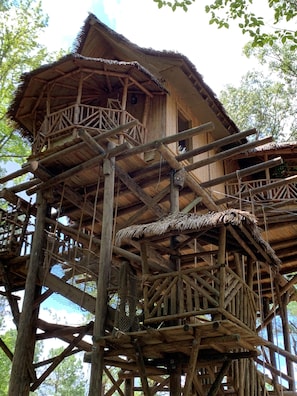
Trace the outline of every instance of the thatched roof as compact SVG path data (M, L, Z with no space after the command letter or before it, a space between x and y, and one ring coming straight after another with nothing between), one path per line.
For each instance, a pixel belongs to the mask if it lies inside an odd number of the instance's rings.
M125 241L132 240L136 240L158 236L170 235L172 233L188 234L192 232L212 230L224 226L230 225L240 232L240 227L243 226L247 229L250 235L263 249L271 259L271 264L278 266L281 262L271 247L262 237L260 228L258 227L256 218L248 212L234 209L230 209L220 212L213 212L202 215L198 215L194 213L190 213L186 214L182 213L172 214L158 221L146 224L130 226L118 231L116 237L116 244L120 245ZM244 236L245 243L250 244ZM259 254L255 250L255 255ZM254 249L256 248L251 245Z
M32 111L36 109L42 123L46 112L47 84L51 84L51 111L76 102L79 80L79 78L75 78L74 74L85 70L104 73L116 73L129 76L140 83L145 89L152 92L165 93L167 92L162 83L145 68L136 61L130 62L121 61L98 58L91 58L75 53L67 55L52 63L44 65L34 70L23 75L14 99L8 111L8 116L17 123L24 136L31 138L32 128L33 128ZM93 76L94 87L98 79L103 78L98 75Z
M89 14L76 40L75 51L84 55L96 57L100 47L99 42L108 43L108 46L122 56L127 60L130 59L136 60L147 67L151 72L159 78L164 77L166 80L169 76L166 71L170 70L170 74L177 88L180 80L180 86L183 92L184 97L188 84L193 88L193 92L189 93L193 103L194 98L192 97L195 91L213 112L229 133L235 133L239 131L237 126L228 115L222 104L212 90L205 82L202 75L198 72L194 64L184 55L178 52L162 50L163 51L140 47L130 41L122 35L111 29L97 18L94 14ZM210 119L205 120L201 120L201 122L206 122ZM202 101L199 106L203 106Z

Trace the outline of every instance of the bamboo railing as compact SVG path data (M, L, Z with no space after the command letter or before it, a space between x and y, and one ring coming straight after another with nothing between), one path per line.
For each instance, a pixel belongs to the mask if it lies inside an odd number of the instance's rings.
M228 312L228 318L234 318L235 323L241 322L250 329L255 331L256 321L256 315L258 308L258 297L228 266L222 266L216 265L214 266L200 267L192 269L186 269L169 273L154 275L147 274L143 276L144 300L144 318L145 323L152 323L201 316L210 320L213 316L221 313Z
M77 130L82 127L93 133L99 133L104 131L113 129L120 125L128 123L136 119L128 112L120 109L108 108L85 105L71 105L71 106L55 112L46 117L35 137L33 149L36 154L43 149L64 143L66 139L72 139L72 135L75 128ZM146 138L146 131L144 126L139 122L128 130L124 135L127 141L134 145L143 144Z
M30 217L28 213L24 213L15 209L10 211L6 211L1 209L0 214L0 255L12 255L17 256L21 255L24 256L29 254L31 249L33 230L31 232L29 223Z
M226 184L226 194L231 197L239 197L244 194L244 201L249 202L252 200L256 202L271 201L286 201L292 199L297 199L297 183L293 182L288 184L279 185L273 188L265 190L265 186L267 186L272 183L281 180L279 179L260 179L256 180L231 184ZM258 193L254 194L254 191L257 191L258 187L262 190Z

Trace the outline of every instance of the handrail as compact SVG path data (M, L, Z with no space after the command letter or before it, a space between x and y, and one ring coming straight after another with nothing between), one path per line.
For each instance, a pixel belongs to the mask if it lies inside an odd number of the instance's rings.
M63 144L68 140L72 139L78 129L83 127L94 134L103 132L114 128L120 125L136 120L128 111L118 109L92 106L80 104L82 105L72 105L58 111L53 112L45 118L40 128L35 137L33 148L35 154L45 149ZM146 128L139 122L123 134L131 144L137 145L145 143L146 137Z

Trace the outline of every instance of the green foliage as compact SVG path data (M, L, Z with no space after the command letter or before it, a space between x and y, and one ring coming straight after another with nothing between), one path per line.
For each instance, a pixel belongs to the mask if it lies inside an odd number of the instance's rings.
M170 7L174 12L177 8L181 8L185 11L188 11L188 6L189 6L195 2L195 0L189 0L179 1L175 0L171 1L156 0L152 0L157 3L159 9L165 6Z
M0 396L4 396L7 395L9 382L9 378L11 366L11 361L3 351L4 350L0 349L0 368L1 366L0 375ZM14 330L7 330L4 335L0 335L2 340L10 350L11 351L13 351L14 346L16 339L16 331Z
M46 47L39 43L40 34L43 32L47 25L47 16L43 13L40 0L3 0L0 6L0 162L4 163L8 161L22 162L28 156L29 150L28 146L15 130L13 126L6 117L6 112L16 90L22 73L27 72L39 66L55 56L49 56Z
M227 86L225 90L221 92L220 98L229 114L238 125L240 129L256 128L261 136L273 135L276 140L291 140L297 138L297 103L296 99L297 79L297 57L296 52L291 50L291 45L288 43L284 45L278 41L271 45L267 44L262 47L254 47L250 42L245 48L245 54L249 57L255 57L264 68L266 73L253 71L248 73L242 77L240 85L237 87L231 85Z
M47 378L38 391L38 395L43 396L51 395L56 396L70 396L74 395L79 396L85 396L87 382L83 368L82 362L79 358L74 355L71 355L66 358L59 364L51 375ZM61 354L65 348L61 347L59 348L54 348L49 351L49 358L55 357Z
M241 130L256 128L258 132L258 137L273 136L275 140L282 140L286 139L288 135L294 135L297 131L296 118L293 112L289 118L290 111L292 113L290 97L284 84L268 78L261 72L248 72L242 79L239 87L229 85L220 93L220 99L224 105L228 113Z
M253 11L253 7L256 3L256 0L211 0L205 7L206 14L209 14L209 24L215 24L220 28L229 28L230 21L236 21L243 34L248 34L253 40L253 46L262 46L268 43L272 45L275 41L279 40L283 43L290 41L293 49L297 47L297 32L288 28L283 26L288 26L288 22L296 20L297 14L297 2L294 0L266 0L266 9L272 13L273 25L274 25L273 34L268 33L267 27L265 25L264 18ZM166 6L171 8L174 12L178 7L188 11L188 7L196 1L192 0L179 1L175 0L171 1L155 0L159 8ZM278 25L282 25L279 29Z

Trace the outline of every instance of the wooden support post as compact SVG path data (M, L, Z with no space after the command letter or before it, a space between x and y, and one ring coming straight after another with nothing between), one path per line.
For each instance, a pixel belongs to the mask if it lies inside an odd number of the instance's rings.
M218 208L211 197L205 189L203 189L196 179L191 175L185 171L185 184L195 192L199 197L200 195L206 207L210 210L216 211ZM158 150L163 157L168 163L172 169L179 170L183 168L181 164L177 161L175 157L169 149L165 145L159 144Z
M217 260L219 266L220 264L220 268L219 277L220 275L219 305L220 309L224 309L225 291L225 273L226 247L226 228L227 227L223 226L220 229L219 240L219 244L218 248L219 248Z
M273 327L272 322L267 323L267 339L272 343L274 342ZM263 309L264 317L268 316L269 310L269 299L267 298L263 298ZM271 366L276 367L277 367L277 365L275 353L276 352L271 349L269 349L270 361ZM274 385L275 390L279 395L279 387L277 379L277 376L272 372L271 371L272 378Z
M134 392L133 387L134 389L134 378L127 378L125 379L125 383L124 392L125 396L133 396Z
M173 213L178 213L179 211L179 187L176 182L176 176L175 171L171 171L170 178L171 185L170 194L170 212Z
M149 386L145 369L145 365L142 352L138 340L136 340L135 339L134 344L136 351L136 362L138 367L142 385L143 394L146 396L152 396L152 393L149 387Z
M40 192L37 196L37 212L35 230L26 280L24 298L22 310L20 315L18 331L13 360L8 395L13 396L17 395L22 396L29 395L31 378L30 377L28 364L33 363L28 360L33 359L35 340L35 328L34 324L38 310L34 309L34 303L36 296L36 287L38 275L38 270L43 262L43 248L45 236L45 222L47 205L43 196Z
M99 262L99 266L95 315L95 320L93 338L93 343L94 349L92 355L91 373L90 378L89 396L97 396L101 394L102 384L102 378L104 367L104 347L99 342L100 337L104 336L104 329L107 312L107 292L109 272L111 266L112 252L112 237L114 193L115 165L114 157L113 159L105 158L104 163L103 170L105 178L104 185L103 211L102 226L102 235Z
M217 376L208 393L207 396L216 396L219 390L222 381L232 362L232 360L230 359L224 362Z
M181 361L180 361L177 356L174 363L176 366L175 370L170 374L170 396L180 396L181 394L181 376L182 372L181 367Z
M193 378L196 375L195 372L197 361L199 350L200 349L201 337L196 336L193 342L192 349L189 361L186 378L185 384L183 392L183 396L191 396Z
M281 321L282 319L282 328L283 332L284 346L285 350L291 352L290 329L289 327L288 314L287 306L289 302L289 295L290 294L286 293L281 296L278 284L276 284L277 296L279 302ZM292 360L286 358L286 363L287 371L288 375L292 378L294 378L294 369ZM289 382L289 390L293 390L295 389L295 385L294 380L290 381Z

